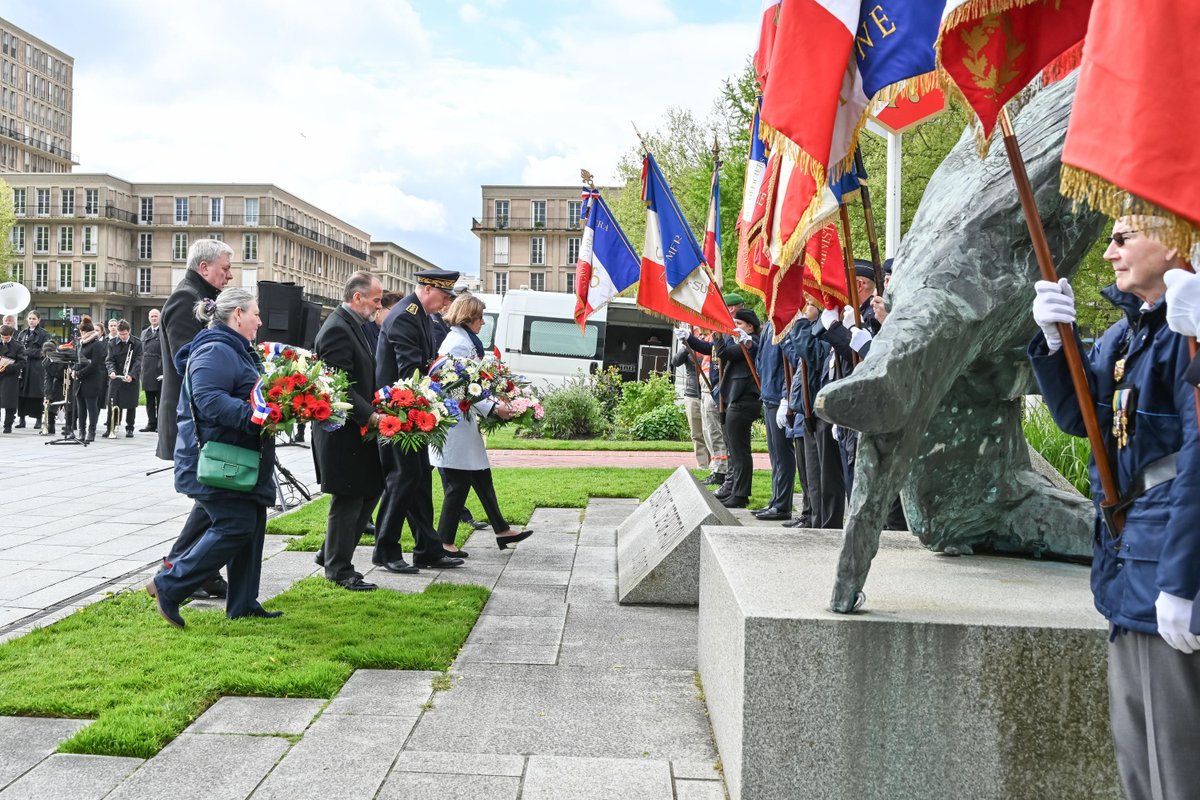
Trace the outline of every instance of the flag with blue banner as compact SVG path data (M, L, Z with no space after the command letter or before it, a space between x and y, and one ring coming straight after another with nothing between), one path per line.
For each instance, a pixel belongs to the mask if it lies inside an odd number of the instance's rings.
M585 186L582 191L586 224L580 245L576 273L576 306L574 316L581 329L585 327L587 318L617 295L637 282L640 274L640 261L627 237L616 221L598 189Z

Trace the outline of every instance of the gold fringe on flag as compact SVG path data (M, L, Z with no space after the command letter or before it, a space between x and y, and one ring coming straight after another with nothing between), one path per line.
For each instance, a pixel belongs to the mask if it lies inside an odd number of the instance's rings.
M1113 218L1132 217L1131 225L1139 228L1147 218L1154 218L1155 223L1146 226L1154 231L1153 236L1169 248L1177 250L1184 261L1192 262L1195 249L1200 247L1200 225L1128 192L1105 179L1087 170L1063 163L1060 182L1060 192L1064 196Z
M941 26L942 30L955 27L991 14L998 14L1024 6L1038 4L1057 4L1060 0L969 0L956 8L942 20ZM939 49L939 64L940 62L940 47Z
M936 70L921 74L884 87L877 92L871 103L871 107L881 104L890 105L900 98L909 98L925 94L936 88L942 88L943 82Z

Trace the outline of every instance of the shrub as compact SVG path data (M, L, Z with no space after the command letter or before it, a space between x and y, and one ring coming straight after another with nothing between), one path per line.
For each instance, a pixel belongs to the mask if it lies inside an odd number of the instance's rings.
M553 391L545 395L542 402L545 413L542 422L542 430L545 435L557 439L590 438L604 433L607 428L599 402L591 391L579 385L571 385L561 389Z
M602 414L607 421L614 422L617 408L621 400L624 382L619 369L614 364L589 376L592 391L600 406Z
M1072 436L1062 431L1053 420L1043 401L1026 405L1023 417L1023 429L1026 440L1037 451L1086 497L1090 495L1090 478L1088 467L1091 454L1090 443L1086 438Z
M672 401L639 416L630 427L630 434L634 440L668 440L677 441L685 438L690 434L686 418L682 410Z
M616 421L619 426L630 427L641 417L655 410L668 405L674 406L676 398L674 383L669 373L655 373L645 382L628 382L623 385L621 401L617 408Z

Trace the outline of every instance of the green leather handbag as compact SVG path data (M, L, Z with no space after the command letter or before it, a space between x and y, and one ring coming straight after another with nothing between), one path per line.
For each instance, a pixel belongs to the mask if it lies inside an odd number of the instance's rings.
M204 442L201 438L197 409L192 395L189 372L186 377L184 388L188 396L192 411L194 428L199 448L199 456L197 470L197 480L204 486L238 492L251 492L257 484L261 459L261 451L226 443L210 441Z

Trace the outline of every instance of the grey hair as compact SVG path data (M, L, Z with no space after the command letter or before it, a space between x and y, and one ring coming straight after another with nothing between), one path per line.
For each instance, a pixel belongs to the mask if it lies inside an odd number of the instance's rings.
M367 294L374 282L378 280L378 276L372 272L361 270L352 274L346 283L343 294L343 301L348 303L352 301L355 293Z
M247 313L255 300L255 296L251 291L238 287L231 287L221 291L215 301L206 299L197 302L194 306L194 313L197 319L212 327L218 322L227 324L235 308Z
M214 262L223 254L227 254L232 258L234 254L233 249L223 241L212 239L199 239L192 243L188 252L187 269L194 271L198 269L201 262Z

